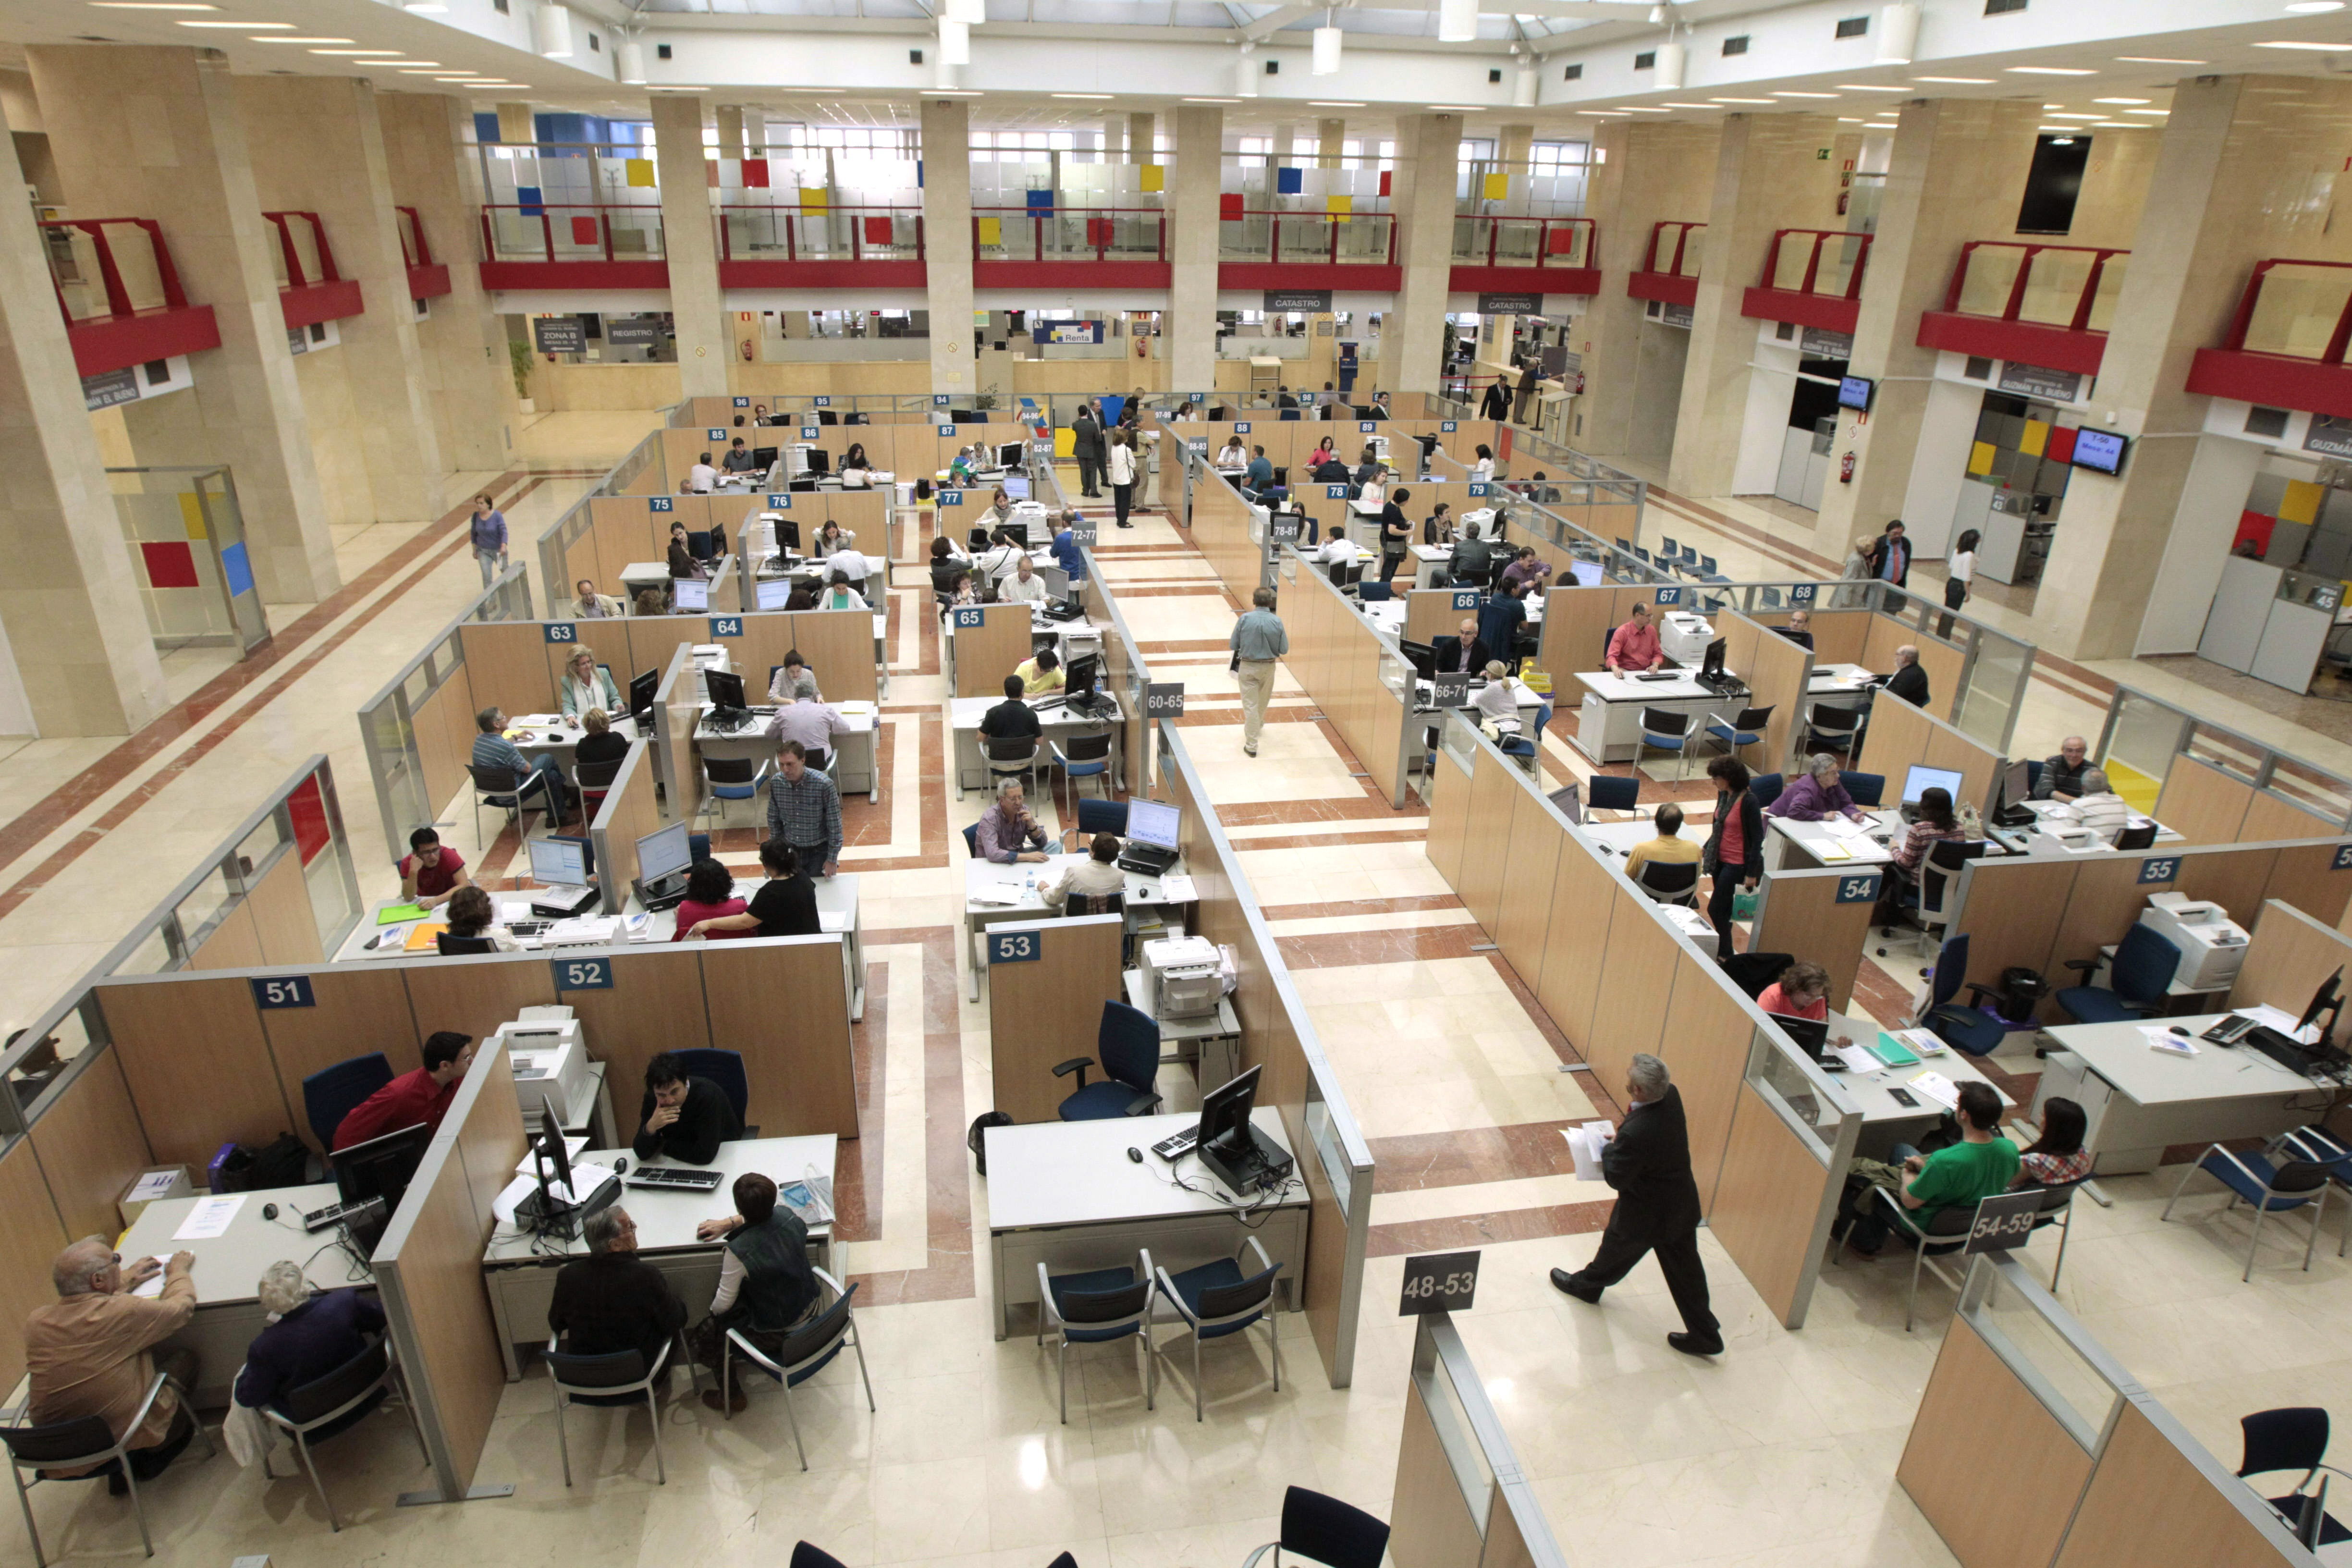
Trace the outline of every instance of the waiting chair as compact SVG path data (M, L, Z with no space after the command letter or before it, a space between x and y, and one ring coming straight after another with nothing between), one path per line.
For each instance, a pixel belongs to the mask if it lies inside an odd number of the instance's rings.
M809 1468L791 1390L830 1363L845 1345L855 1351L870 1414L875 1408L870 1381L852 1314L852 1303L856 1285L846 1287L824 1269L812 1268L812 1273L834 1300L816 1318L786 1335L773 1354L761 1351L735 1328L728 1331L722 1362L719 1400L731 1421L732 1363L738 1357L777 1381L782 1390L802 1469Z
M1026 787L1034 787L1042 745L1038 741L1025 737L982 737L983 754L992 788L1005 778L1020 778Z
M1642 710L1640 739L1637 744L1635 763L1637 771L1643 753L1654 750L1670 752L1677 756L1676 780L1685 774L1692 718L1689 714L1663 709L1645 707Z
M1640 780L1638 775L1614 775L1596 773L1588 780L1585 795L1585 808L1629 811L1638 810Z
M610 792L610 787L627 758L624 757L602 763L576 763L574 769L574 783L581 794L583 826L592 824Z
M1070 798L1075 801L1077 780L1093 778L1107 798L1110 793L1109 759L1113 737L1107 728L1099 732L1073 734L1066 741L1055 741L1051 746L1055 762L1061 769Z
M346 1114L392 1080L394 1076L385 1055L376 1052L349 1059L305 1077L301 1083L305 1110L314 1139L321 1149L332 1150L335 1133Z
M1916 1315L1916 1300L1922 1268L1932 1271L1940 1281L1958 1292L1959 1281L1930 1260L1956 1253L1967 1245L1974 1227L1978 1209L1974 1206L1958 1206L1943 1209L1923 1227L1892 1191L1883 1187L1873 1187L1870 1201L1877 1203L1883 1211L1879 1217L1915 1255L1906 1299L1906 1332L1911 1331ZM1838 1247L1839 1262L1851 1238L1853 1226L1849 1226Z
M1096 799L1081 798L1076 804L1076 827L1079 834L1090 836L1100 832L1124 836L1127 828L1128 810L1127 802L1110 798Z
M1700 868L1697 860L1679 864L1650 859L1641 867L1634 884L1653 901L1696 907Z
M1239 1334L1261 1320L1268 1326L1273 1361L1273 1388L1280 1391L1280 1357L1277 1317L1272 1307L1272 1294L1280 1266L1272 1261L1255 1235L1248 1235L1231 1259L1219 1259L1171 1277L1163 1267L1156 1271L1160 1295L1192 1331L1196 1422L1204 1419L1200 1351L1203 1341ZM1239 1262L1245 1252L1255 1252L1260 1271L1244 1278Z
M1834 706L1823 703L1814 706L1808 719L1806 737L1802 748L1807 753L1823 752L1850 755L1855 746L1855 732L1863 719L1859 708Z
M2241 1282L2250 1282L2263 1219L2271 1214L2289 1212L2311 1204L2314 1211L2303 1267L2308 1272L2324 1215L2334 1155L2305 1142L2296 1133L2287 1133L2274 1142L2269 1152L2230 1152L2221 1143L2214 1142L2183 1175L2160 1218L2167 1221L2189 1181L2201 1171L2222 1183L2231 1194L2225 1214L2243 1200L2255 1215Z
M1158 1022L1149 1015L1121 1002L1106 1001L1098 1030L1097 1058L1073 1058L1052 1068L1055 1077L1076 1076L1077 1088L1059 1104L1058 1116L1064 1122L1144 1115L1158 1106L1161 1098L1153 1088L1160 1062L1160 1036ZM1086 1069L1098 1064L1104 1079L1088 1086Z
M745 1123L745 1138L757 1137L757 1129L748 1125L748 1082L740 1052L715 1047L682 1047L672 1052L680 1068L690 1076L706 1079L715 1084L728 1099L740 1123Z
M131 1467L127 1436L142 1429L168 1376L158 1373L125 1428L126 1439L116 1439L103 1416L94 1415L40 1426L0 1427L0 1444L5 1445L37 1568L46 1568L46 1559L30 1508L26 1472L31 1470L34 1483L104 1480L120 1474L126 1481L146 1555L154 1556L137 1477ZM204 1436L208 1457L217 1452L199 1420L196 1432ZM80 1475L54 1475L51 1470L74 1470L89 1466L99 1467ZM179 1390L184 1405L187 1400L186 1391Z
M2135 923L2126 932L2110 964L2111 988L2080 984L2058 989L2053 999L2074 1021L2086 1024L2131 1021L2153 1016L2162 1005L2178 967L2179 949L2147 925ZM2098 960L2068 960L2065 967L2088 973L2098 967Z
M1710 738L1722 742L1727 753L1736 753L1739 749L1761 743L1776 705L1747 707L1729 719L1719 713L1709 713L1706 717L1704 732Z
M1670 558L1678 555L1680 549L1678 543L1670 538L1661 538L1664 555Z
M1037 1265L1039 1296L1037 1343L1042 1346L1044 1333L1051 1327L1057 1334L1057 1389L1062 1424L1067 1425L1067 1352L1073 1343L1099 1343L1131 1338L1139 1341L1146 1370L1147 1410L1156 1408L1156 1355L1151 1348L1149 1326L1156 1273L1148 1249L1140 1249L1138 1264L1052 1277L1042 1260Z
M1697 563L1702 574L1710 580L1721 580L1721 574L1718 568L1717 559L1710 555L1702 555L1697 557ZM1685 553L1686 560L1690 558L1690 552L1687 549Z
M675 1334L656 1353L649 1369L639 1349L587 1356L560 1351L560 1336L551 1335L544 1352L555 1393L555 1411L565 1485L572 1486L564 1412L568 1405L611 1407L630 1406L642 1397L650 1416L658 1484L666 1485L666 1468L660 1441L661 1415L656 1394L667 1376L670 1353L679 1343ZM700 1378L690 1355L686 1358L698 1391Z
M1886 776L1883 774L1844 771L1840 781L1855 805L1868 808L1878 808L1883 803Z
M1381 1568L1390 1536L1390 1526L1374 1517L1337 1499L1293 1485L1286 1489L1278 1540L1257 1548L1245 1562L1243 1568L1254 1568L1269 1551L1275 1553L1275 1568L1280 1568L1282 1552L1288 1552L1330 1568Z
M1966 933L1947 939L1940 947L1930 982L1930 1005L1917 1021L1953 1048L1976 1058L1987 1056L1999 1047L2009 1032L2001 1020L1980 1010L1979 1005L1991 988L1967 982L1970 937ZM1969 1005L1957 1005L1955 999L1965 984L1971 995Z
M2242 1465L2235 1473L2240 1478L2299 1469L2305 1474L2287 1496L2265 1499L2292 1523L2308 1500L2306 1490L2324 1469L2344 1478L2347 1472L2324 1462L2329 1441L2330 1423L2327 1411L2318 1407L2285 1407L2252 1413L2241 1418L2243 1443ZM2323 1520L2317 1543L2323 1545L2352 1540L2352 1533L2330 1516Z
M2092 1178L2086 1176L2075 1181L2021 1190L2032 1190L2041 1193L2042 1202L2032 1220L2032 1232L2056 1226L2061 1235L2058 1253L2052 1270L2051 1289L2055 1292L2063 1273L2063 1260L2071 1233L2072 1201L2075 1193Z
M1751 774L1748 789L1749 795L1755 800L1759 811L1768 807L1780 797L1785 787L1784 776L1779 773Z
M1096 915L1124 913L1124 893L1087 894L1072 892L1066 895L1063 918L1076 918Z
M343 1365L285 1393L259 1412L265 1420L291 1437L313 1487L329 1515L331 1532L340 1532L340 1519L311 1458L311 1446L350 1429L394 1392L400 1392L422 1454L429 1466L430 1455L388 1334L381 1337ZM268 1450L263 1454L266 1477L276 1479Z
M756 800L769 766L764 759L713 757L706 753L700 758L706 789L706 811L715 806L723 826L725 819L725 802Z
M520 825L523 813L533 808L526 803L526 795L538 797L541 805L536 807L553 820L561 816L561 805L546 784L546 775L533 770L527 777L509 768L468 763L478 841L488 844L489 837L481 833L481 809L486 805L509 812L510 819ZM521 831L528 837L528 826L522 825Z

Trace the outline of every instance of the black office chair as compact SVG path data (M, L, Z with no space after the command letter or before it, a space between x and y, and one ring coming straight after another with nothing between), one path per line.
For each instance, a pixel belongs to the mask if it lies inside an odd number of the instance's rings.
M1292 1552L1330 1568L1380 1568L1390 1537L1390 1526L1374 1517L1335 1498L1292 1485L1286 1490L1278 1541L1258 1547L1245 1562L1243 1568L1254 1568L1269 1551L1276 1554L1275 1568L1280 1568L1282 1552Z
M491 840L481 830L481 808L486 805L509 811L511 820L519 821L525 811L534 808L526 797L534 798L551 822L561 818L562 805L546 785L546 775L534 770L525 776L509 768L467 763L473 792L473 805L476 811L478 839L484 844Z
M1862 721L1862 711L1857 708L1832 706L1824 703L1814 706L1809 720L1803 750L1809 752L1823 752L1850 755L1855 745L1855 732Z
M691 1077L704 1078L716 1085L727 1097L746 1139L759 1136L759 1128L748 1124L748 1082L740 1052L713 1047L685 1047L672 1052L680 1068Z
M153 1557L137 1473L131 1467L128 1437L144 1426L153 1404L169 1377L158 1373L125 1427L123 1438L115 1437L104 1416L90 1415L63 1422L30 1426L0 1426L0 1444L5 1447L37 1567L46 1568L46 1558L30 1508L26 1471L32 1471L32 1483L109 1480L119 1475L125 1479L147 1557ZM204 1437L208 1458L218 1452L199 1420L195 1431ZM95 1466L83 1474L54 1474L50 1471L74 1471ZM178 1390L184 1407L187 1403L186 1390Z
M1586 808L1631 811L1638 809L1640 781L1638 775L1595 774L1589 780L1585 795Z
M1650 860L1644 862L1634 880L1637 887L1654 902L1696 906L1696 890L1700 874L1698 861L1677 863Z
M1876 808L1882 805L1885 784L1885 775L1851 771L1843 771L1841 782L1854 805L1867 808Z
M803 1540L795 1542L787 1568L846 1568L839 1560Z
M400 1392L425 1463L430 1464L430 1454L388 1335L377 1338L352 1360L309 1383L288 1391L259 1412L268 1423L290 1436L304 1468L331 1521L331 1532L340 1532L340 1518L311 1457L311 1446L352 1428L395 1391ZM263 1454L266 1477L276 1479L268 1450Z
M437 951L442 956L476 955L492 953L498 951L495 942L488 936L459 937L444 930L436 936Z
M1082 797L1076 803L1076 827L1079 834L1090 836L1098 833L1124 835L1127 829L1128 805L1124 800Z
M1750 952L1736 953L1721 961L1719 966L1729 979L1752 999L1756 999L1795 962L1795 955L1788 952Z
M1066 1121L1142 1116L1160 1105L1161 1098L1153 1088L1160 1063L1160 1037L1158 1023L1150 1016L1123 1003L1106 1000L1098 1033L1097 1058L1074 1058L1052 1068L1056 1078L1076 1074L1078 1088L1060 1103L1057 1115ZM1086 1070L1098 1063L1105 1079L1088 1086Z
M1011 736L1007 737L982 737L983 755L992 787L1005 778L1020 778L1025 789L1034 789L1038 763L1044 748L1040 740L1029 737Z
M2152 847L2157 837L2158 826L2154 822L2125 826L2115 839L2115 847L2119 851L2142 850Z
M2327 1410L2318 1407L2284 1407L2252 1413L2241 1418L2243 1445L2242 1464L2235 1473L2241 1478L2299 1469L2305 1473L2288 1495L2265 1500L2292 1522L2309 1500L2307 1489L2324 1469L2344 1477L2348 1472L2324 1463L2331 1431ZM2317 1543L2330 1544L2352 1539L2352 1533L2330 1516L2322 1524Z
M572 1487L565 1412L567 1405L627 1407L643 1399L650 1416L658 1484L666 1485L666 1468L659 1434L662 1423L656 1393L667 1382L671 1352L680 1342L675 1335L659 1349L649 1368L642 1351L635 1349L599 1354L575 1354L560 1349L561 1336L551 1336L544 1354L554 1389L560 1450L565 1486ZM699 1370L690 1356L686 1359L698 1390Z

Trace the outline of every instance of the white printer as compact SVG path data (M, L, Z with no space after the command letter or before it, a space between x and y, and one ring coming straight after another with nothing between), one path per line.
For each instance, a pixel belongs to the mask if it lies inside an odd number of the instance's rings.
M2027 833L2027 851L2031 854L2049 853L2092 854L2108 851L2113 847L2101 835L2087 827L2046 816L2042 819L2042 826Z
M2233 923L2220 905L2190 899L2176 891L2151 895L2139 922L2172 942L2181 954L2175 980L2186 987L2214 991L2229 986L2237 975L2246 950L2249 934Z
M1049 542L1052 533L1050 512L1042 503L1029 500L1014 501L1007 521L1025 525L1028 530L1029 543L1033 548Z
M519 1105L527 1123L539 1116L542 1102L552 1107L560 1123L570 1125L588 1115L594 1089L579 1023L568 1007L527 1007L520 1019L502 1025L494 1040L509 1053Z
M1496 509L1487 507L1465 512L1458 519L1458 528L1463 537L1487 540L1492 540L1499 536Z
M1715 637L1714 629L1705 617L1695 613L1676 610L1663 616L1659 634L1661 648L1666 657L1684 666L1696 667L1702 663L1707 646Z
M1145 993L1155 1016L1167 1019L1215 1015L1223 991L1217 945L1204 937L1184 936L1149 941L1141 945L1141 970L1145 982Z

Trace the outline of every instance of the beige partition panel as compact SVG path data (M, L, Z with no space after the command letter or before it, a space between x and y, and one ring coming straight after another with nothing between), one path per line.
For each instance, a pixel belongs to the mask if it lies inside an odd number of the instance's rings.
M2053 1568L2275 1568L2287 1558L2132 1404L2126 1403L2075 1509Z
M1883 775L1887 781L1886 801L1895 801L1909 766L1925 763L1934 727L1928 714L1915 705L1881 691L1873 700L1864 743L1853 764L1857 769Z
M0 1310L14 1331L0 1335L0 1377L13 1389L26 1371L22 1325L33 1310L56 1300L50 1281L50 1268L57 1256L72 1237L91 1233L112 1237L121 1226L117 1217L90 1231L78 1228L69 1236L44 1184L42 1168L30 1141L20 1139L0 1155Z
M1843 1173L1831 1170L1745 1077L1737 1085L1728 1136L1723 1150L1718 1176L1708 1197L1707 1226L1779 1321L1795 1321L1812 1261L1820 1257L1838 1194L1843 1193Z
M575 1010L593 1054L606 1064L606 1081L619 1133L625 1142L634 1135L646 1063L661 1050L718 1047L742 1052L748 1083L775 1077L782 1064L770 1055L771 1033L790 1019L790 1010L779 1010L770 1028L713 1039L710 1035L702 963L704 952L738 943L698 942L614 948L610 953L610 987L563 991L560 1000Z
M649 743L642 740L632 744L591 828L602 850L598 857L597 872L607 911L617 911L629 894L632 882L639 877L635 842L664 826L656 795ZM687 793L698 797L699 767L693 769L694 784Z
M250 887L245 906L251 913L263 963L270 965L307 966L325 962L299 847L289 843L277 861Z
M1475 921L1491 933L1498 930L1504 874L1510 856L1515 798L1527 793L1508 775L1510 770L1483 759L1472 778L1470 821L1472 825L1464 850L1458 894Z
M420 1067L422 1037L411 1010L403 965L345 963L318 966L309 973L314 1005L261 1011L259 1017L282 1096L298 1118L291 1130L314 1148L320 1147L304 1109L303 1079L349 1059L381 1051L395 1076Z
M2252 785L2209 763L2186 755L2175 756L2157 802L2156 817L2193 844L2217 844L2236 841L2255 795Z
M1619 874L1611 877L1613 898L1610 906L1609 936L1589 1040L1582 1049L1602 1085L1613 1094L1619 1090L1633 1054L1658 1053L1683 949L1680 942L1648 906L1650 901Z
M1059 1103L1077 1088L1076 1078L1055 1078L1052 1068L1079 1056L1098 1060L1098 1038L1106 1002L1125 1000L1121 977L1122 915L1097 915L1037 921L992 924L991 939L1030 936L1038 949L1035 960L987 965L994 1109L1023 1123L1055 1120ZM1101 1081L1102 1072L1090 1068L1087 1082Z
M1470 821L1473 773L1442 747L1437 752L1438 763L1433 771L1425 853L1448 886L1459 888ZM1473 753L1472 765L1474 769L1479 753Z
M426 802L447 804L468 785L466 769L475 728L467 668L462 663L410 713ZM393 847L395 858L405 853L405 842ZM422 823L409 823L404 828L425 826Z
M558 1001L551 963L541 954L518 957L488 955L405 964L401 969L416 1029L422 1037L441 1030L454 1030L483 1040L527 1006L555 1005Z
M558 710L559 702L543 628L539 621L501 623L470 623L461 629L475 710L496 705L511 719L520 715Z
M1873 624L1878 617L1872 612L1860 609L1843 610L1823 606L1809 607L1809 630L1814 640L1814 658L1817 665L1840 664L1864 664L1864 650ZM1759 612L1754 618L1767 626L1787 626L1792 613L1788 608Z
M1503 870L1496 922L1488 928L1504 957L1531 988L1539 980L1553 913L1553 895L1562 854L1582 852L1567 842L1570 836L1546 801L1530 790L1517 790L1509 801L1508 849ZM1482 828L1481 838L1496 836L1491 828Z
M828 1132L855 1139L860 1131L843 938L835 935L702 943L702 977L712 1045L744 1052L750 1089L748 1120L770 1137ZM616 1108L632 1086L616 1077Z
M157 1161L203 1170L223 1142L263 1144L300 1124L280 1089L248 982L242 976L195 978L184 974L106 981L95 988L119 1061Z
M1827 869L1809 871L1769 871L1763 879L1758 918L1751 929L1748 952L1786 953L1821 965L1830 976L1830 1006L1840 1011L1847 1011L1871 927L1874 900L1839 902L1838 894L1853 873ZM1875 875L1899 875L1892 867L1868 868Z
M1473 1568L1481 1563L1486 1545L1483 1522L1473 1514L1457 1475L1440 1438L1418 1380L1408 1377L1403 1412L1402 1431L1390 1513L1389 1560L1399 1568ZM1449 1410L1449 1424L1458 1418Z
M1265 560L1264 545L1253 536L1253 518L1248 505L1227 481L1211 475L1192 486L1191 539L1234 599L1245 606L1261 582ZM1160 492L1172 510L1177 507L1181 478L1172 456L1163 458Z
M2253 792L2236 837L2240 842L2261 842L2311 837L2341 833L2345 825L2325 816L2270 790Z
M2052 1563L2068 1534L2068 1522L2092 1478L2093 1459L1962 1317L1950 1322L1897 1470L1898 1481L1964 1568L2040 1568ZM2080 1560L2144 1568L2165 1558L2128 1556ZM2139 1510L2155 1513L2157 1498L2152 1493L2136 1500Z
M71 1237L116 1235L121 1227L118 1200L153 1160L114 1050L102 1050L64 1087L32 1126L29 1136L47 1188L38 1204L45 1211L51 1204ZM46 1284L47 1258L43 1258L35 1277ZM0 1175L0 1188L7 1187L7 1178ZM200 1170L190 1173L202 1184Z
M1658 589L1651 586L1617 585L1595 587L1555 586L1546 594L1542 651L1543 665L1553 676L1559 702L1568 710L1581 702L1584 692L1581 683L1570 679L1579 673L1601 670L1612 632L1628 619L1635 604L1656 604Z
M1457 636L1461 622L1465 618L1475 620L1476 590L1461 590L1462 595L1472 601L1469 608L1457 607L1455 591L1448 589L1415 590L1407 595L1407 611L1402 638L1429 645L1441 637ZM1496 657L1508 657L1502 652Z
M1664 1025L1655 1052L1665 1061L1680 1090L1685 1108L1693 1170L1703 1205L1713 1201L1755 1031L1738 994L1713 962L1681 945ZM1605 1084L1614 1094L1618 1084Z
M257 967L264 963L259 933L248 905L241 901L228 910L194 947L188 957L188 967L198 972Z
M2249 924L2250 941L2228 1001L2233 1009L2266 1004L2299 1016L2315 991L2338 966L2352 966L2352 939L2285 903L2269 900Z
M1763 772L1783 771L1791 756L1805 712L1806 693L1815 657L1799 645L1738 614L1718 616L1718 631L1727 638L1727 667L1742 675L1751 688L1748 704L1772 708L1757 752Z
M1615 875L1581 840L1564 837L1553 885L1544 957L1533 984L1540 1003L1573 1047L1589 1059L1592 1059L1597 1002L1601 991L1616 904Z
M1295 578L1285 582L1281 609L1293 652L1287 660L1292 673L1338 731L1384 799L1396 801L1406 703L1380 679L1384 649L1378 634L1328 583L1301 564Z
M878 700L878 672L875 656L873 616L868 612L855 610L817 610L798 612L790 616L792 637L806 665L817 673L822 692L828 702ZM764 661L748 673L764 693L769 677L768 662L782 663L781 656L772 661ZM747 616L747 635L756 621L782 618L772 616Z
M1003 680L1032 655L1033 644L1030 610L1024 604L982 606L983 625L977 628L966 626L955 631L956 697L982 696L1002 698Z

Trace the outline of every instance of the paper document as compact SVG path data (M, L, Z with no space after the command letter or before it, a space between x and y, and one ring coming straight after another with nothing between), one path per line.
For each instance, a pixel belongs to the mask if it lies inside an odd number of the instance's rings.
M1822 825L1827 831L1842 839L1865 838L1871 830L1869 824L1857 823L1841 815L1822 818Z
M1850 862L1854 857L1853 849L1842 842L1832 840L1816 844L1812 850L1820 859L1825 862Z
M155 1261L160 1267L153 1276L131 1290L133 1296L151 1300L159 1299L166 1280L160 1266L164 1260L160 1258L151 1258L146 1261ZM142 1259L127 1260L123 1266L126 1274L136 1268Z
M500 920L508 924L532 919L530 905L528 900L519 901L502 900L499 905Z
M821 931L829 933L845 933L851 929L854 917L852 910L820 910L820 920Z
M173 1234L173 1239L182 1241L212 1238L224 1235L246 1202L246 1194L208 1196L199 1199Z
M2192 1057L2200 1053L2198 1047L2191 1037L2171 1034L2168 1026L2146 1025L2138 1026L2140 1031L2153 1048L2185 1057Z
M142 1204L167 1196L184 1173L177 1169L167 1169L147 1173L142 1176L125 1198L125 1203Z
M1894 1037L1907 1045L1923 1057L1944 1054L1946 1045L1929 1029L1914 1027L1895 1032Z
M1581 1182L1598 1182L1605 1180L1601 1166L1601 1152L1615 1135L1613 1124L1604 1120L1587 1122L1561 1131L1574 1161L1577 1179Z
M586 1134L575 1135L567 1134L565 1140L567 1159L576 1162L588 1144L590 1137ZM530 1175L534 1173L534 1163L531 1156L528 1152L515 1166L518 1175Z
M1957 1110L1958 1091L1952 1081L1938 1073L1923 1072L1909 1079L1906 1087L1935 1102L1948 1111Z
M2259 1025L2269 1027L2305 1044L2316 1043L2317 1026L2297 1030L2298 1017L2268 1005L2257 1005L2251 1007L2237 1009L2237 1016L2252 1018Z
M997 883L985 885L972 891L970 900L975 903L999 907L1008 907L1020 903L1029 891L1020 885Z
M1198 895L1193 880L1188 874L1171 874L1162 879L1162 899L1169 903L1183 903L1196 901Z
M1851 1072L1866 1074L1879 1070L1883 1065L1866 1049L1859 1046L1842 1045L1834 1048L1834 1053Z

